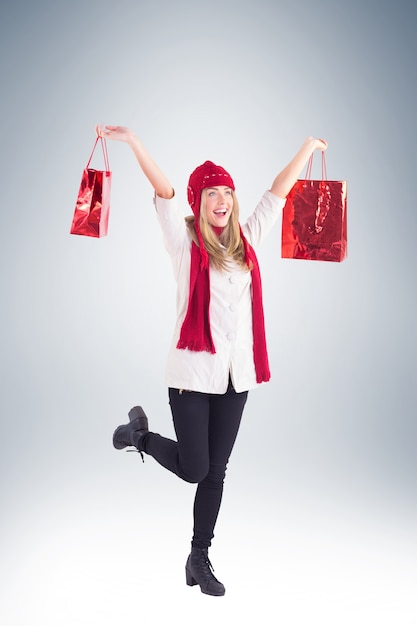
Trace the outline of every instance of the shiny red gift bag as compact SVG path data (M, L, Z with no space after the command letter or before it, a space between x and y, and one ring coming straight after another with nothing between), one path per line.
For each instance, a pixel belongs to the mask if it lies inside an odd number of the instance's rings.
M86 167L83 172L82 178L79 190L70 233L92 237L103 237L107 235L110 206L111 176L105 139L97 137L89 160ZM90 164L99 139L100 139L104 157L105 167L104 171L90 168Z
M347 256L347 181L327 181L325 157L323 150L322 155L322 180L310 180L313 156L310 157L307 167L305 179L297 181L287 197L286 203L283 209L281 258L286 258L340 262Z

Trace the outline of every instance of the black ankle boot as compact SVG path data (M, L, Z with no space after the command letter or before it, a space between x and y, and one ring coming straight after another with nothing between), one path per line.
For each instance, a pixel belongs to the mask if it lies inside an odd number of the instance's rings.
M225 588L223 584L217 580L213 574L213 569L208 556L208 550L193 547L186 564L186 582L188 586L199 585L202 593L214 596L223 596L225 593Z
M149 432L148 427L148 420L146 415L141 406L137 406L132 408L129 412L129 424L119 426L115 431L113 435L113 444L115 448L119 450L129 446L135 446L142 456L142 451L140 445L140 441L145 434Z

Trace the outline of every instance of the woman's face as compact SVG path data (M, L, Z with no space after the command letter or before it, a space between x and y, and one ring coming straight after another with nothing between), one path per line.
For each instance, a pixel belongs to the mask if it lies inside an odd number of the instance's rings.
M205 189L205 210L208 223L212 226L224 228L228 222L233 209L233 193L231 188L226 186L218 186Z

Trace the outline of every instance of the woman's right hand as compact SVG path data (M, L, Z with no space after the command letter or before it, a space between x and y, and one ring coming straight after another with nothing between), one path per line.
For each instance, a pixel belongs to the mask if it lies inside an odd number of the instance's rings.
M102 125L96 125L95 129L98 136L103 138L108 139L130 143L134 137L134 133L127 127L122 126Z
M136 135L127 127L122 126L100 125L96 125L95 129L98 136L107 139L119 141L127 143L133 151L143 172L153 187L158 196L169 199L174 196L174 191L169 181L156 164L145 149Z

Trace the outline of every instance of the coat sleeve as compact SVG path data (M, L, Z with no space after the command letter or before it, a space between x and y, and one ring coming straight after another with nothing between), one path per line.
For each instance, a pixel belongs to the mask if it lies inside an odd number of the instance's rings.
M265 238L268 235L282 213L286 200L279 198L269 191L266 191L252 214L242 226L243 231L250 244L255 248L259 246Z
M189 263L191 241L182 212L178 208L175 196L171 199L164 199L155 195L154 202L159 223L161 227L165 247L171 259L176 280L178 280L183 267L184 263Z

